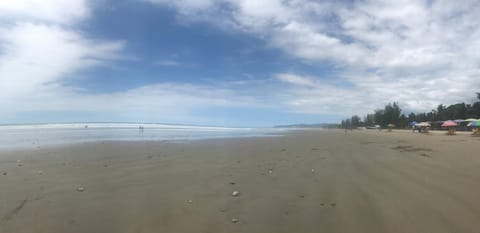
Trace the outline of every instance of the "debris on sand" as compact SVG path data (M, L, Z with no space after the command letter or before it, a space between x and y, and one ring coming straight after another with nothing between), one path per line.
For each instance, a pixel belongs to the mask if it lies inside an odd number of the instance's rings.
M7 175L7 172L4 172L3 175Z
M232 194L232 196L237 197L241 194L240 193L239 191L234 191Z
M315 169L311 169L311 172L314 173L315 171Z
M412 152L427 151L432 151L432 149L426 148L421 148L410 145L406 145L404 146L397 146L392 148L392 149L397 150L401 152Z
M231 221L233 223L237 223L239 220L235 218L232 218Z
M194 202L192 200L188 200L188 203L191 204Z
M79 187L77 187L77 191L80 192L84 192L85 190L85 188L81 186Z
M272 174L270 173L273 173L273 171L274 170L270 169L269 168L268 173Z
M235 182L229 182L230 185L235 185L237 183Z

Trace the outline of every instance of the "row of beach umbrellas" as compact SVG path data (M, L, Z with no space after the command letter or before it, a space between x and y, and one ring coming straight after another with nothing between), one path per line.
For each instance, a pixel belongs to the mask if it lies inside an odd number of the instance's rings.
M469 118L469 119L464 120L462 119L452 120L444 121L441 126L442 127L454 127L463 122L469 122L467 125L467 126L472 127L480 127L480 119ZM431 124L428 122L422 122L418 123L415 121L414 121L410 123L410 126L425 127L431 127Z

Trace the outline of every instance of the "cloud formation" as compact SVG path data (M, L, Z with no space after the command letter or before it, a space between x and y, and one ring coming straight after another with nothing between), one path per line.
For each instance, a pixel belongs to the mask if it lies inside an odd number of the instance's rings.
M395 1L377 0L355 1L255 0L144 0L136 4L149 4L174 9L182 22L199 21L214 25L223 30L260 38L270 47L284 52L288 56L313 67L327 63L334 67L335 74L324 77L289 68L287 63L284 70L271 70L271 78L258 83L255 77L244 81L239 79L213 82L205 85L186 83L162 82L112 93L93 94L68 84L81 71L94 67L111 65L124 58L128 40L97 38L81 30L80 25L92 17L92 2L87 0L48 0L0 1L0 107L0 118L13 119L22 112L58 111L102 113L113 115L118 119L130 119L168 121L195 121L197 112L211 108L248 107L285 109L286 113L327 114L363 114L392 101L399 101L405 109L415 111L429 110L441 103L447 104L470 100L480 88L480 22L477 18L480 13L480 4L474 0ZM180 66L182 62L175 59L164 59L150 62L159 66Z
M16 1L0 1L0 107L0 123L15 122L16 116L24 114L50 113L50 119L54 121L62 121L61 117L55 117L53 113L79 113L82 118L86 114L108 116L100 120L168 122L198 122L201 116L194 116L196 112L209 108L222 107L253 107L257 104L255 99L221 86L166 82L130 88L124 91L109 93L93 93L74 86L67 85L72 79L79 78L75 75L80 71L99 66L108 66L126 57L124 53L127 42L122 40L107 40L93 38L80 30L78 25L88 20L91 15L90 3L86 0L33 0L28 2ZM171 60L158 60L154 65L165 66L179 66L179 62ZM199 1L184 1L196 7L202 7ZM81 117L73 120L83 121Z
M119 57L124 45L124 41L105 41L88 38L75 28L76 23L89 16L88 7L86 1L80 0L65 1L57 0L35 1L1 1L0 6L0 104L3 108L0 111L0 115L14 114L20 112L34 110L37 102L44 101L43 105L69 100L60 98L72 91L70 87L64 87L63 82L76 72L83 69L104 64Z
M446 0L422 1L403 0L399 1L372 0L358 1L267 0L263 1L247 0L206 0L199 4L188 1L150 1L178 9L179 15L190 20L202 20L232 31L232 29L264 39L271 47L281 49L287 54L313 65L325 62L332 62L342 72L335 82L325 81L325 77L317 77L320 81L312 85L314 77L306 78L301 75L292 73L277 75L278 80L290 84L289 90L290 96L284 103L294 111L316 113L340 112L346 114L363 112L366 106L374 108L381 107L386 101L400 101L404 108L414 111L428 110L441 103L447 104L462 101L470 101L476 91L480 90L480 52L480 22L477 17L480 13L480 4L475 0L465 0L454 2Z

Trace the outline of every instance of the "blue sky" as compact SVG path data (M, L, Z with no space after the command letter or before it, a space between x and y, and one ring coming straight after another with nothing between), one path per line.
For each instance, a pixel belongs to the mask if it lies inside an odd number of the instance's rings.
M398 101L406 111L427 111L442 103L446 104L472 100L476 91L480 90L480 55L475 52L480 50L479 4L467 0L455 5L448 1L370 1L244 0L119 0L90 1L86 0L32 0L28 1L1 1L0 6L0 106L0 123L17 123L89 121L152 122L236 126L270 126L280 124L334 122L353 114L364 114L393 101Z

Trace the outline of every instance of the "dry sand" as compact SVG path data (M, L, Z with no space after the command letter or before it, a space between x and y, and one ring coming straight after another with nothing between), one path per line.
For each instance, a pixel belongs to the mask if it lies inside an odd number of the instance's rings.
M353 131L346 134L342 131L304 131L290 133L283 137L203 140L183 143L126 142L94 143L0 152L0 233L123 232L141 233L160 232L195 232L199 233L232 232L369 232L436 232L480 232L480 139L466 135L448 136L435 134L425 135L402 132ZM232 196L232 191L240 191L239 197Z

